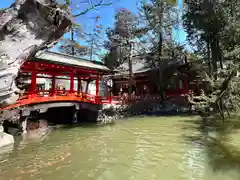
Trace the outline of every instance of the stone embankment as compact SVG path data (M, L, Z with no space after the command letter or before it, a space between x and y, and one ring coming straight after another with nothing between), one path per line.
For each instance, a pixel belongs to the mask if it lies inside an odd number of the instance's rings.
M189 112L189 108L185 102L183 103L179 103L179 101L175 102L177 101L171 99L164 102L158 101L153 101L145 100L126 105L117 105L113 104L109 105L105 105L99 115L98 121L102 123L108 123L114 120L131 116L138 115L171 115L187 113Z

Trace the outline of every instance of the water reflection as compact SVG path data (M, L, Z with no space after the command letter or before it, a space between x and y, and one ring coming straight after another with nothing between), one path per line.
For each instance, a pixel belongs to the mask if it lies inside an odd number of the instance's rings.
M218 117L209 120L210 124L204 124L200 121L186 121L194 126L190 127L199 130L200 134L196 135L188 135L184 137L191 142L201 142L204 146L208 168L206 171L216 173L229 173L227 179L240 179L240 137L239 139L240 131L240 122L238 118L232 119L224 123L220 122Z
M121 121L109 126L91 126L67 127L54 130L39 142L31 141L25 141L24 147L21 143L16 144L13 152L0 157L0 179L21 179L34 180L39 179L50 180L54 179L65 180L79 179L90 180L94 179L101 180L110 180L114 179L121 180L129 179L134 180L143 180L147 179L156 180L162 179L179 180L231 180L239 179L240 175L240 151L240 139L238 138L240 123L230 123L224 126L214 124L206 126L201 124L199 120L194 121L194 117L143 117L141 118L133 118Z

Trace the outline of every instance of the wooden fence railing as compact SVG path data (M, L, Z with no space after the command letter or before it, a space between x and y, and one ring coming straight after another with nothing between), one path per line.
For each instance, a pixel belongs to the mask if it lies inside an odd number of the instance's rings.
M33 104L37 104L49 102L58 102L56 101L63 102L69 101L72 102L86 102L94 104L129 104L144 101L161 101L159 94L153 95L155 94L144 95L140 96L130 95L125 94L120 96L99 96L93 95L86 93L75 91L69 92L71 91L55 90L54 92L50 90L39 90L41 91L33 92L26 92L22 95L20 97L16 103L12 105L7 107L6 109L12 108L17 106L21 106ZM186 94L182 94L183 97Z

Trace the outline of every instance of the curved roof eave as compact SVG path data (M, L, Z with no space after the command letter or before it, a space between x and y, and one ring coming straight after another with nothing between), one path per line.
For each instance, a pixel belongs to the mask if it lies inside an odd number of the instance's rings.
M61 64L65 65L70 66L82 67L90 69L95 69L101 71L107 72L111 72L111 70L105 66L100 64L97 64L89 60L84 59L68 55L59 53L51 52L48 51L44 52L38 52L35 57L35 59L40 60L42 60L50 62L56 64Z

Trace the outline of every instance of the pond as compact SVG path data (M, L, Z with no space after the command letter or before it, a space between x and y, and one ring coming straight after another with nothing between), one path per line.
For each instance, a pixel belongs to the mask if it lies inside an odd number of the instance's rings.
M12 151L0 155L0 180L51 180L55 179L60 180L125 180L201 180L235 180L240 179L240 151L240 131L236 128L230 132L229 128L201 128L200 121L197 117L138 117L120 120L111 125L99 126L94 125L90 126L67 127L54 130L50 133L41 141L24 141L17 143Z

